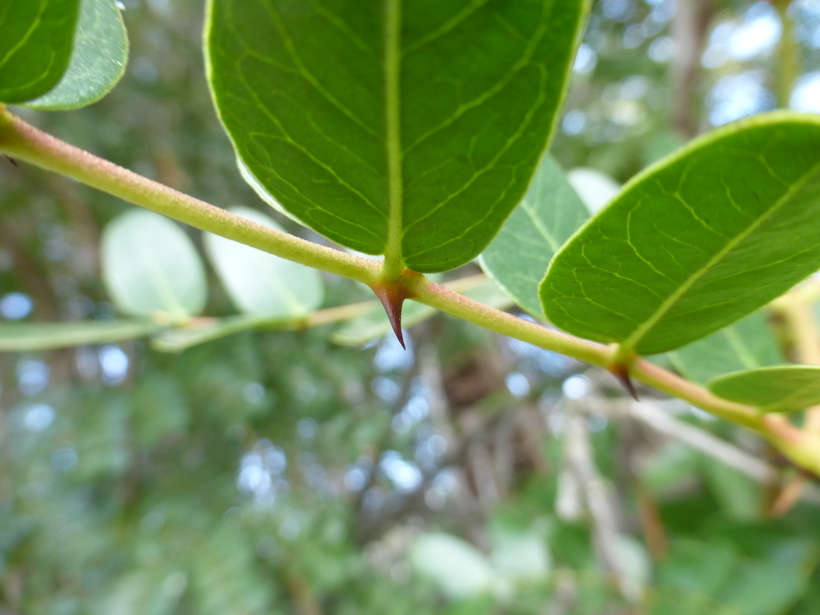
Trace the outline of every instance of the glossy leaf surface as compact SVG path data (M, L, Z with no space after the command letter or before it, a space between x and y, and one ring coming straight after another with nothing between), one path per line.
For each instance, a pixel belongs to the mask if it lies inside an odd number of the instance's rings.
M151 317L160 316L160 320L185 320L200 313L205 305L207 291L204 267L192 242L177 224L160 215L145 210L133 210L117 218L105 228L102 239L102 258L104 279L109 292L118 308L125 313L136 316Z
M480 258L482 269L520 306L536 317L544 319L537 288L543 278L550 260L559 249L584 222L589 215L586 207L567 180L562 169L551 156L545 156L526 195Z
M128 54L128 38L120 11L115 0L82 0L79 20L70 63L59 84L45 95L27 103L26 106L46 110L73 109L92 104L107 94L116 84L124 73Z
M293 2L289 0L211 0L206 38L210 81L217 109L242 162L262 187L303 223L345 246L370 254L386 254L390 260L422 272L443 271L464 264L481 252L523 195L551 133L564 92L586 6L586 0L507 0L415 2L388 0Z
M54 88L63 76L69 64L79 12L80 0L4 0L0 5L0 103L20 103L39 97Z
M113 321L34 323L18 323L0 324L0 352L26 351L25 352L123 341L147 336L164 328L156 323L120 320Z
M315 310L321 305L324 294L323 283L319 271L213 234L205 234L204 242L208 255L229 295L239 310L246 314L284 319L304 316ZM232 212L252 221L278 230L282 230L269 216L247 207L236 207Z
M702 339L669 353L669 357L677 370L684 376L699 383L705 383L713 378L731 372L775 365L785 362L764 312L757 312Z
M790 412L804 409L810 406L820 404L820 366L782 365L730 373L712 380L708 384L708 388L715 394L723 398L757 407L766 412Z
M778 296L820 267L820 247L816 231L820 223L820 117L775 111L716 130L637 176L555 256L539 291L547 319L567 332L596 341L620 343L624 351L652 354L676 349L742 318Z

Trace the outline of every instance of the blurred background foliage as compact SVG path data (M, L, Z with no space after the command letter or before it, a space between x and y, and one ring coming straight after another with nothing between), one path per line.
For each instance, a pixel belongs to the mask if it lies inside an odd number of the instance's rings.
M820 514L816 489L788 491L801 481L756 438L690 407L644 390L640 406L628 401L609 376L568 359L439 315L410 328L406 353L388 336L352 348L333 342L361 340L361 330L341 334L333 323L299 331L247 330L170 355L141 340L47 351L0 354L0 612L6 615L325 614L528 614L820 615ZM820 112L820 1L598 0L574 68L574 83L552 150L591 207L605 199L610 190L701 131L779 105ZM123 0L132 51L127 76L111 95L87 110L49 114L18 110L25 118L66 140L221 207L249 206L272 215L291 232L306 233L262 204L240 177L207 95L200 48L202 0ZM104 287L100 259L101 230L131 206L56 176L0 162L0 322L110 320L120 315ZM325 309L372 299L356 284L325 275ZM213 317L236 313L213 267L207 269L207 313ZM204 255L203 237L185 229ZM448 278L479 273L472 265Z

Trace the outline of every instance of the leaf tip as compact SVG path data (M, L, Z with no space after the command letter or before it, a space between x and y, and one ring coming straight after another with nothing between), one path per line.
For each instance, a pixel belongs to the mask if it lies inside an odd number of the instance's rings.
M629 374L629 369L628 365L621 363L610 365L607 369L615 376L628 392L636 401L640 401L636 390Z

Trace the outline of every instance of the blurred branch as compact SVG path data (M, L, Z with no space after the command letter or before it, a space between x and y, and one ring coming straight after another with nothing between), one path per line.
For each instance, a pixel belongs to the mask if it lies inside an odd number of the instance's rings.
M781 33L777 56L777 64L775 72L777 101L777 106L781 108L789 108L791 96L794 85L800 73L800 57L795 32L794 21L790 13L791 0L770 0L777 10L781 23Z
M675 42L676 50L672 65L673 119L674 128L687 137L694 137L698 131L698 123L696 111L701 59L706 44L709 28L717 9L718 4L717 0L678 0L676 12L672 22L672 35Z
M565 459L568 467L575 476L584 494L584 499L592 521L593 533L603 569L613 577L622 596L633 603L639 599L642 589L636 581L630 578L623 566L619 543L620 536L616 506L606 484L595 465L587 424L587 419L581 407L585 402L573 401L566 403L569 411L566 440Z

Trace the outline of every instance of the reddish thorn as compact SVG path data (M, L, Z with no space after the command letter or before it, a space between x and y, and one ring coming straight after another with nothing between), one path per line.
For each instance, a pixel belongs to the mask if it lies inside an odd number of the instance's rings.
M386 312L393 331L401 345L406 350L401 324L402 310L403 301L407 298L407 294L404 288L400 284L394 283L383 283L370 286L382 304Z
M634 386L629 375L629 369L627 365L623 364L617 364L609 367L608 369L621 383L624 387L635 400L636 401L640 401Z
M4 156L14 167L19 168L19 166L17 162L12 158L8 156L4 155Z

